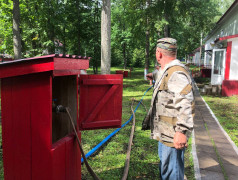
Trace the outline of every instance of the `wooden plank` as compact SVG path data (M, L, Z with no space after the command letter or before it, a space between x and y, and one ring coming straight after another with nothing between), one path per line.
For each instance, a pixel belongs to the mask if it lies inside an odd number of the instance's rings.
M65 107L69 107L71 111L70 110L72 118L76 125L78 115L77 110L78 105L77 104L77 76L64 76L62 77L54 77L53 80L53 91L52 95L54 100L56 100L55 104L58 105L62 105ZM68 135L72 132L72 128L69 119L68 115L65 113L59 113L53 112L52 117L52 132L53 142L55 142L60 139Z
M113 85L106 94L106 95L102 97L100 101L98 103L93 110L85 120L83 120L83 122L87 122L88 123L93 121L93 119L94 121L97 115L105 105L111 97L116 91L119 86L117 85Z
M52 132L52 82L51 78L50 73L42 73L38 74L31 74L31 83L29 83L31 86L30 90L31 100L31 108L30 110L31 114L31 118L32 150L32 179L40 180L41 179L49 180L52 179L52 163L51 151L52 138L51 140Z
M75 180L77 179L76 175L77 167L76 157L77 155L75 150L78 148L74 145L77 145L75 140L75 143L74 140L73 136L69 137L68 135L66 142L66 150L65 154L66 164L66 180Z
M87 85L100 85L115 84L122 84L122 81L121 80L109 79L84 79L82 82L82 84Z
M41 72L50 71L54 69L54 65L53 62L50 62L50 59L45 59L41 61L40 60L40 64L39 61L26 61L15 63L8 64L2 65L0 67L0 78L11 77L15 76L24 75L28 74Z
M57 142L58 143L53 144L51 152L52 152L52 180L66 180L66 142L65 138L64 138Z
M72 75L76 75L80 74L80 71L82 70L54 70L53 73L54 76L65 76Z
M11 113L13 104L12 106L13 101L12 96L12 79L8 78L9 79L2 79L1 82L1 102L2 130L2 144L4 156L3 157L4 175L5 179L9 179L11 178L13 179L15 175L14 175L13 171L14 167L13 161L15 156L11 149L14 149L13 138L11 134L11 128L13 125L12 113Z
M84 69L88 69L89 67L89 60L87 59L79 59L63 58L54 58L54 69L57 70L74 70L79 69L77 70Z
M3 79L3 92L2 97L3 105L2 103L3 119L3 142L4 164L5 178L14 179L31 179L31 133L30 108L30 104L29 89L26 87L29 85L28 76L22 76L18 77ZM5 99L5 94L6 96L7 99ZM4 83L7 82L7 84Z

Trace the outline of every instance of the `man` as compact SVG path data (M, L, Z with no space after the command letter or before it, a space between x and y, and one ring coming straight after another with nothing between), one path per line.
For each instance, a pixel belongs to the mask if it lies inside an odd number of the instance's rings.
M193 128L193 115L194 100L192 88L192 81L187 68L176 59L177 51L177 47L176 40L171 38L164 38L157 41L156 58L161 67L159 70L147 75L148 80L154 79L155 81L153 96L151 102L151 107L143 123L142 129L148 129L149 126L151 130L151 138L159 141L160 175L162 180L184 180L184 152L186 147L188 146L187 141Z

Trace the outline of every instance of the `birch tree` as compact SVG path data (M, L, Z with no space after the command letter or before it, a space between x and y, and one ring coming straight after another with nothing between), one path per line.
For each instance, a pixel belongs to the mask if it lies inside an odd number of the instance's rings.
M103 0L101 16L101 74L110 74L111 60L111 1L109 0Z

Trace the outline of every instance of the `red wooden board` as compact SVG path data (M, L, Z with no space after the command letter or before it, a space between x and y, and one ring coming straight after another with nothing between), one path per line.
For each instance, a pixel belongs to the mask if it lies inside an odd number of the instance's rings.
M121 126L122 104L122 97L123 79L123 75L81 75L79 80L80 90L80 94L79 125L81 130L91 129L114 128Z
M53 73L58 76L61 75L73 75L77 73L78 75L79 70L84 69L88 69L89 67L89 59L78 59L67 57L68 58L62 57L57 57L54 55L47 55L49 56L44 56L32 58L16 60L0 63L0 78L3 78L16 76L29 74L42 72L51 71L57 71Z
M31 129L32 151L32 179L40 180L41 179L52 179L51 174L52 170L51 161L51 155L50 151L52 142L51 138L52 130L51 123L52 125L52 82L51 73L47 73L33 74L32 73L31 78L28 82L28 89L30 87L31 91L29 95L31 99L30 111L31 115Z
M58 143L53 144L51 152L52 152L52 165L51 163L52 169L52 174L53 180L65 180L66 178L66 157L65 159L66 148L65 143L66 145L65 138L64 138L57 142Z
M53 174L53 178L51 179L58 180L80 180L81 178L81 155L75 136L72 134L60 140L53 144L51 152L52 152L53 161L52 162ZM81 140L81 138L80 131L79 133L78 131L78 135Z

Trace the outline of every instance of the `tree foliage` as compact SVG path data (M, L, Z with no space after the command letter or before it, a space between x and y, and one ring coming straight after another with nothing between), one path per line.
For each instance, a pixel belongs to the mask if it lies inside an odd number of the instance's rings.
M205 36L212 29L216 22L229 7L233 1L229 0L168 0L164 1L160 0L111 0L111 56L112 66L120 65L126 68L130 66L145 66L146 46L148 50L150 64L154 64L155 60L155 55L156 40L166 35L177 39L179 48L177 57L182 58L193 50L199 47L201 32ZM94 72L97 73L97 69L100 65L101 54L100 49L101 44L100 35L101 13L102 1L98 0L89 1L85 0L20 0L21 23L20 28L22 40L22 56L28 57L57 52L59 53L83 55L92 57L90 62L94 68ZM13 55L12 30L12 0L0 0L0 54L8 54ZM145 36L147 32L150 36Z

